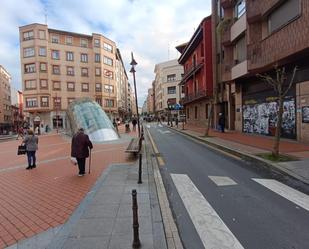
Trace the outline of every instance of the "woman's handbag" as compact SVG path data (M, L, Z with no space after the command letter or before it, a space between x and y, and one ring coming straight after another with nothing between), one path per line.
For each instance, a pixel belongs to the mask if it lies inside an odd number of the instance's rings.
M18 149L17 155L21 155L26 154L26 145L20 145L19 144Z

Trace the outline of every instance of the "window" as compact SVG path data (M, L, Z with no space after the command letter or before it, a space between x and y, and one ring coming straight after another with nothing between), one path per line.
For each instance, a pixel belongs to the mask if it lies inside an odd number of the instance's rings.
M34 34L33 30L25 32L23 34L23 40L29 40L34 39Z
M61 90L61 82L57 81L53 81L53 90Z
M168 87L168 88L167 91L168 89L168 94L176 94L176 86L172 86L174 87Z
M71 36L66 36L65 39L67 45L72 45L73 43L73 37Z
M67 75L74 76L74 67L68 66L67 69Z
M61 107L61 97L54 97L53 100L54 104L54 108L60 109Z
M114 91L114 86L112 85L104 85L104 92L109 93L113 93Z
M45 30L39 30L39 39L45 40L46 38L46 34Z
M81 68L81 76L83 76L88 77L88 68Z
M47 56L46 47L39 47L39 56L46 56L46 54Z
M25 64L24 67L24 72L27 73L34 73L36 71L35 68L35 64L33 63L29 64Z
M72 52L66 52L66 60L69 61L73 61L74 59L74 53Z
M41 99L41 107L48 107L49 105L49 97L47 96L42 96Z
M194 114L196 120L198 117L198 108L199 107L195 106L195 113L194 111L195 115Z
M271 33L279 29L300 15L301 12L300 7L300 0L290 0L286 1L279 7L273 12L269 15L268 20L268 27L269 33Z
M30 108L33 107L37 107L37 98L26 98L26 107Z
M102 98L100 97L96 97L95 100L101 107L102 105Z
M101 76L101 68L96 67L95 70L95 76Z
M181 87L181 93L184 94L185 94L185 88L183 84Z
M51 42L54 43L59 43L59 36L57 35L52 35L51 38Z
M97 92L101 92L102 91L102 87L101 83L96 83L95 86L95 91Z
M47 89L48 87L48 83L47 79L40 79L40 89Z
M58 75L60 75L60 66L58 65L53 65L52 68L52 73Z
M24 58L28 57L32 57L36 54L35 53L34 47L27 47L29 48L24 48L23 53Z
M100 60L100 54L99 53L95 53L95 62L98 62L99 64Z
M104 77L108 78L113 79L113 72L109 70L105 69L104 70Z
M100 47L100 40L98 39L94 39L94 46L96 47Z
M238 0L235 6L235 17L240 18L246 11L246 5L245 0Z
M89 90L89 84L87 83L82 83L82 92L88 92Z
M76 98L70 98L66 99L68 100L68 105L72 103L75 99Z
M247 59L247 54L246 43L245 36L244 36L238 40L234 48L234 59L235 65L240 63Z
M110 58L105 56L104 57L103 59L105 60L103 60L104 64L108 65L113 66L113 59Z
M60 51L58 50L52 50L52 59L56 59L59 60L60 58Z
M82 53L81 56L81 62L83 62L87 63L88 61L88 54L86 54Z
M75 91L75 83L73 82L67 82L67 90L70 91Z
M169 74L171 75L167 75L167 82L171 82L176 80L176 74Z
M81 39L80 42L81 47L88 47L88 40L86 39Z
M114 100L112 99L105 99L105 107L114 107Z
M104 50L111 52L113 51L113 48L110 44L104 43L103 42L103 46Z
M36 80L26 80L25 83L25 90L36 89Z
M40 71L42 72L46 72L47 70L47 63L42 63L41 61L40 66Z

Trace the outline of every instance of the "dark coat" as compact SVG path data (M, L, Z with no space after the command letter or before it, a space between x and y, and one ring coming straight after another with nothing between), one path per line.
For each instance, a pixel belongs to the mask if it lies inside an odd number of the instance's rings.
M222 114L220 117L219 115L219 125L225 125L225 118Z
M71 156L77 158L85 158L89 157L89 152L88 148L92 149L94 147L89 139L88 135L87 135L82 132L78 132L73 136L72 140L71 149Z

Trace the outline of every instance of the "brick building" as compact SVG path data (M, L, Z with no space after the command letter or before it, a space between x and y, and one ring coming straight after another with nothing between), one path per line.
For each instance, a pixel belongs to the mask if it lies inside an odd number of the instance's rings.
M2 65L0 65L0 134L6 134L11 130L12 126L12 121L11 102L11 77L10 75Z
M256 73L273 75L274 71L274 65L284 66L290 75L294 67L298 67L294 84L284 100L283 129L282 136L309 143L309 63L307 59L309 51L309 31L308 27L309 19L309 1L295 0L282 1L278 0L262 0L258 1L248 0L231 1L227 0L213 0L213 26L216 30L216 36L213 42L215 49L213 56L216 60L214 64L215 68L214 78L216 82L218 96L216 108L216 114L223 112L226 118L226 128L239 131L264 135L274 135L276 119L277 103L276 94L271 87L256 77Z
M180 85L182 85L185 95L181 103L184 105L186 115L186 119L188 123L199 125L206 125L209 117L211 101L213 94L213 82L212 59L212 47L211 16L204 18L191 38L189 42L178 46L177 49L181 54L181 55L178 61L184 68L184 74Z

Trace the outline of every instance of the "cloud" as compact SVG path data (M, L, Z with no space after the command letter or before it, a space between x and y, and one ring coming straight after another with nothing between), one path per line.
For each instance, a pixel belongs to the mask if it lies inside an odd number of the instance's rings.
M133 51L138 64L136 70L139 105L142 105L148 90L155 76L153 72L155 64L171 59L176 59L179 55L175 49L176 45L189 40L202 18L210 14L211 8L211 1L199 0L158 0L154 1L146 0L89 0L85 1L77 0L1 0L0 17L0 62L12 75L15 87L21 88L18 27L27 24L35 22L44 23L45 18L44 14L46 9L48 14L47 18L49 27L59 29L88 34L95 33L101 33L115 41L120 49L131 82L133 80L129 72L131 51Z

